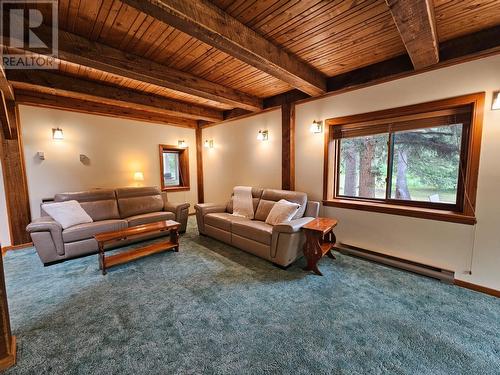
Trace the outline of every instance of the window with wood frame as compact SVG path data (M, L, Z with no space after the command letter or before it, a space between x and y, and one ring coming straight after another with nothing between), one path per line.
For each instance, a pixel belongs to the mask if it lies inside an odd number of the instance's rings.
M469 224L475 224L475 201L479 163L484 93L480 93L422 104L326 120L327 129L325 143L324 204L330 206L388 213Z
M174 191L189 190L190 188L189 175L189 149L181 147L165 145L159 145L160 153L160 173L161 187L163 191Z

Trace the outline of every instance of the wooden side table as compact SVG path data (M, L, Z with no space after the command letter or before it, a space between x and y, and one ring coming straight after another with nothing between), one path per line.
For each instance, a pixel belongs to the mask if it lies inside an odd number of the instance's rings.
M305 233L306 238L306 242L303 249L305 258L307 259L307 266L303 269L307 271L312 271L316 274L322 276L322 274L317 266L318 261L326 254L330 259L335 259L335 257L331 251L336 242L336 237L332 230L338 223L337 219L325 218L317 218L302 227Z

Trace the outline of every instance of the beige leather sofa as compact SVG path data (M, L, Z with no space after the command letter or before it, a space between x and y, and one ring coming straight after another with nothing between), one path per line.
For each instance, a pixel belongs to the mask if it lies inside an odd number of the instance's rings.
M238 217L232 215L232 200L225 204L215 204L211 203L195 205L198 228L200 234L209 236L239 248L270 261L279 266L286 267L295 261L298 257L302 256L302 249L305 239L301 227L317 217L319 212L319 202L308 201L306 194L301 192L269 189L252 188L253 203L255 216L254 220ZM300 204L300 208L291 221L278 224L274 226L264 223L275 202L285 199L291 202Z
M79 192L55 194L54 202L76 200L95 222L76 225L63 230L61 225L43 212L41 217L35 220L27 226L27 230L30 235L37 252L44 265L49 265L69 259L97 253L99 247L93 236L99 233L123 229L149 223L166 220L175 220L181 224L180 232L186 231L189 203L169 203L166 194L155 187L105 189L101 189ZM150 238L155 236L144 236L121 242L120 246Z

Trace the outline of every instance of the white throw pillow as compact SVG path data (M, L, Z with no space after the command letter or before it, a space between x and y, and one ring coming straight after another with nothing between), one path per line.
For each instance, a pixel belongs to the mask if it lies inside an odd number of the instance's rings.
M88 215L78 202L74 200L59 202L54 203L42 204L42 209L51 217L61 225L63 229L65 229L78 224L89 223L93 222L92 218Z
M300 208L300 204L290 202L282 198L281 200L274 204L265 221L267 224L276 225L283 222L290 221Z

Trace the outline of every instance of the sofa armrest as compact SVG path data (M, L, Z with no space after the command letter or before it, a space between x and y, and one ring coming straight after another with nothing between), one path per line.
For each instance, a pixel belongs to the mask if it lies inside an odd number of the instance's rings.
M204 216L205 215L209 213L222 213L226 211L226 205L211 203L205 203L201 204L197 204L195 205L195 209L197 213L200 212L200 214Z
M62 226L56 221L50 217L46 216L34 219L26 228L27 233L49 231L62 232Z
M189 203L182 203L166 202L164 205L164 211L176 213L176 218L178 214L183 210L189 209L190 205Z
M204 218L206 214L213 213L222 213L226 211L226 205L210 203L195 204L196 218L199 233L205 235L205 229Z
M314 217L304 217L297 219L286 222L280 223L274 226L273 227L273 232L286 233L295 233L300 231L302 227L313 220L314 220Z
M64 255L64 244L62 236L62 226L52 218L45 216L32 220L32 222L26 227L26 230L30 235L38 254L55 252L59 255Z
M171 212L175 214L175 220L181 224L179 231L182 233L186 231L188 217L190 204L188 203L184 203L164 202L164 211Z

